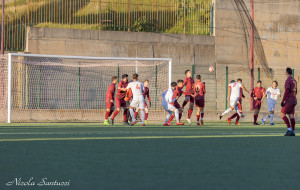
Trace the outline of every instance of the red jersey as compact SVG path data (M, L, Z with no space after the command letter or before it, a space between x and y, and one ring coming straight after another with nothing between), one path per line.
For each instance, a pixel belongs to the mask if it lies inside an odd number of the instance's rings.
M186 77L184 80L183 86L186 86L185 94L188 95L190 95L194 93L193 88L194 83L194 79L190 77Z
M149 102L150 102L149 89L148 87L144 87L144 90L143 95L145 100L146 98L147 97Z
M261 87L259 88L260 87L256 87L252 90L251 95L251 97L255 98L254 97L258 98L258 100L261 100L265 92L265 89Z
M204 96L206 92L205 89L205 84L199 81L197 81L194 85L194 94L198 95L196 96L201 96L198 98L203 99L204 99Z
M178 98L182 95L183 91L182 93L182 88L181 88L177 86L176 87L174 91L172 99L176 99L178 96Z
M127 90L126 93L124 100L126 101L130 101L133 97L132 91L131 88Z
M126 91L122 91L121 89L118 89L116 96L116 98L120 99L124 99L126 94ZM128 84L127 82L121 81L120 81L118 85L118 88L126 88Z
M297 102L297 97L296 99L297 91L297 82L293 77L289 76L286 81L285 84L285 92L283 97L282 102L288 101Z
M114 100L115 89L115 85L113 82L108 88L107 93L106 91L106 96L105 101L107 102L111 102L111 100Z

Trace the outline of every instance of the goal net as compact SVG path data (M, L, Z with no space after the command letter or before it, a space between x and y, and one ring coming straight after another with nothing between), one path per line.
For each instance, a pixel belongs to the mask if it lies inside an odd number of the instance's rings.
M7 100L2 110L6 109L7 117L5 122L103 122L106 109L105 95L109 85L110 85L112 76L117 76L120 82L123 74L129 74L129 81L132 81L132 74L139 73L139 81L149 80L149 85L151 104L148 120L149 123L162 123L165 113L161 105L162 99L161 93L168 88L171 81L171 75L172 63L171 59L149 58L115 58L93 57L65 56L51 55L17 54L12 53L8 55L7 72L4 72L3 77L7 79L7 85L2 89L7 89L7 93L3 93L1 97ZM121 122L123 118L123 109L115 119L115 123ZM116 93L118 87L116 83ZM148 103L148 99L144 100Z

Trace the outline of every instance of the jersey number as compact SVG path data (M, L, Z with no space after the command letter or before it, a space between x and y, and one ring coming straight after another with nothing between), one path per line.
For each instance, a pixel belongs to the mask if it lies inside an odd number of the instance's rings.
M140 90L140 88L137 83L136 88L136 89Z

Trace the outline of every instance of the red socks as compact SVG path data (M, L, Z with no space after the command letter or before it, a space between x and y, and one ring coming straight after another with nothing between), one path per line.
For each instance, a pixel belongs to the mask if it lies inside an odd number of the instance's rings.
M110 114L110 111L106 111L105 118L105 120L107 120Z
M128 109L125 109L123 113L123 121L126 122L127 120L127 113Z
M205 118L204 117L204 113L201 113L201 119Z
M172 123L171 122L175 116L173 115L172 114L168 121L168 123Z
M146 121L148 117L148 113L145 113L145 119Z
M283 118L282 118L285 123L287 126L287 128L290 128L291 126L289 120L285 115Z
M257 121L258 115L254 115L254 123L258 122Z
M135 120L137 118L138 112L135 112Z
M119 112L120 111L116 110L113 115L112 118L113 120Z
M182 107L183 109L188 102L184 101L182 105Z
M199 121L200 115L197 115L197 121Z
M230 120L236 117L237 116L239 115L236 113L234 114L229 118Z
M292 130L295 131L295 119L293 118L290 119Z
M191 109L189 109L188 112L188 118L190 118L192 114L193 110Z
M181 120L182 114L183 113L179 113L179 120Z
M236 122L237 124L240 118L240 116L236 113L237 117Z

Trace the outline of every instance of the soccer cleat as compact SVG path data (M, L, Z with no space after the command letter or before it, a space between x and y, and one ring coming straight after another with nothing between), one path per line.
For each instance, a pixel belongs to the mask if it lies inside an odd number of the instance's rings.
M231 119L229 118L227 118L228 124L231 125Z
M114 126L114 119L111 118L110 122L112 126L113 124Z
M204 123L202 119L200 122L201 125L204 125Z
M284 136L295 136L295 132L293 131L287 130L287 131Z
M200 125L200 123L201 122L197 121L197 125Z
M261 125L256 122L252 124L255 125Z
M272 126L276 125L274 123L270 123L271 127Z
M173 125L169 122L167 122L167 125L169 126Z
M223 116L220 114L218 114L220 120L221 120Z
M110 124L109 120L105 120L107 121L104 121L104 125L110 125Z
M190 125L191 123L191 122L190 118L185 119L187 120Z
M170 124L168 123L164 123L163 126L170 126Z
M146 121L145 119L145 124L148 125L147 119Z
M180 123L176 123L176 125L184 125L184 123L178 122Z
M263 124L264 126L265 124L265 122L262 118L261 120Z
M127 122L129 121L123 121L123 125L131 125Z
M135 121L131 123L131 126L135 125L137 122L138 121Z
M239 122L235 122L235 125L240 125L240 123Z
M147 126L144 124L142 124L142 126Z

